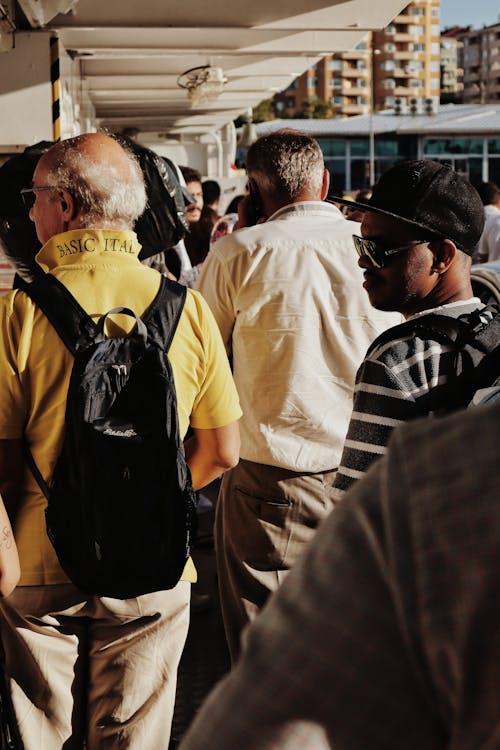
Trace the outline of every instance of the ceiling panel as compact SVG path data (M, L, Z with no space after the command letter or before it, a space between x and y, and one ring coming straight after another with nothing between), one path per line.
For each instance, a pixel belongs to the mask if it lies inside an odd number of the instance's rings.
M255 0L247 3L230 0L168 0L147 0L137 3L120 0L78 0L73 10L56 16L45 26L57 32L65 48L77 62L84 84L101 122L111 129L133 126L142 129L188 132L214 130L291 83L293 79L312 66L325 53L353 48L369 29L382 28L406 6L405 0ZM218 99L193 107L186 91L177 86L177 77L189 69L206 65L222 67L228 82ZM42 6L54 0L19 0L20 4L35 3Z

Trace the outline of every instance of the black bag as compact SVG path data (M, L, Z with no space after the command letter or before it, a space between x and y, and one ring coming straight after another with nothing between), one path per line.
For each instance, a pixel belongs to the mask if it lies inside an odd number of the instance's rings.
M497 385L500 380L500 309L493 303L481 309L456 317L433 313L405 322L382 333L369 348L368 353L377 347L407 334L414 334L421 338L435 341L453 347L455 358L455 376L446 383L432 389L433 412L438 413L450 411L468 406L478 391Z
M195 497L179 431L175 386L167 353L184 305L187 289L163 277L159 292L142 320L127 308L117 308L102 316L97 326L55 276L48 274L23 289L45 314L75 358L67 397L65 437L49 488L45 483L31 457L30 466L48 501L46 512L47 531L63 569L76 586L86 593L124 599L159 590L169 589L177 584L190 553ZM127 337L106 337L104 330L107 314L125 313L136 318L137 325Z
M35 262L35 255L42 246L37 237L34 224L29 218L28 212L21 198L20 190L31 186L33 174L39 159L52 144L51 142L41 142L33 146L26 148L23 153L14 155L0 167L0 243L7 258L15 265L17 270L26 281L31 281L43 273L41 269Z
M185 204L180 185L170 162L149 149L138 144L131 139L121 135L115 137L134 153L143 171L147 192L148 203L144 212L136 222L134 228L142 247L138 259L143 260L158 253L169 249L179 242L185 235L188 227L185 211Z

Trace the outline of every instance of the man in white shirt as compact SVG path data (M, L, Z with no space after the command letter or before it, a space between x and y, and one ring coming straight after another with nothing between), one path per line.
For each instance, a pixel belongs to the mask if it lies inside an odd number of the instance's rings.
M355 373L369 344L381 331L400 320L400 316L373 310L364 292L352 239L359 226L346 220L335 206L324 202L330 182L318 143L306 134L284 129L260 138L250 148L247 155L250 194L239 206L242 229L215 242L202 270L198 285L216 318L232 361L244 415L241 422L241 461L223 480L217 508L216 543L220 594L225 628L232 659L238 655L241 629L261 610L271 592L277 589L322 520L332 510L332 485L348 425Z
M477 249L476 258L480 262L496 261L500 259L500 188L495 184L491 182L484 182L476 186L484 206L485 225Z

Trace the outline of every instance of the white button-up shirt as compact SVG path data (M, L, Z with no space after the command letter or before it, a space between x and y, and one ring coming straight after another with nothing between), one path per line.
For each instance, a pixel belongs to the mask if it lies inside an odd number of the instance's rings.
M336 207L328 203L313 201L289 205L274 213L265 223L234 232L215 243L202 269L198 287L208 302L219 325L226 347L232 355L234 375L243 411L241 423L241 455L243 459L304 472L318 472L336 468L339 462L352 408L352 397L355 375L369 345L378 334L401 320L400 315L373 310L362 286L362 272L358 265L351 234L359 232L360 224L347 221Z

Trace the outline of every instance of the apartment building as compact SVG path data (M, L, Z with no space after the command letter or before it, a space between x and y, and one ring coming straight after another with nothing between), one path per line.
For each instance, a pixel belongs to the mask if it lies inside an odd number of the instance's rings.
M463 101L463 70L461 63L463 43L456 38L457 32L461 30L459 26L443 31L441 35L441 60L440 64L441 76L441 103L459 103Z
M319 63L301 76L285 91L275 97L276 110L283 116L294 116L304 111L304 104L310 107L312 102L328 103L331 115L344 117L367 113L398 105L403 108L412 106L412 100L439 99L440 87L440 0L414 0L383 30L369 33L354 50L325 56Z
M500 22L480 29L469 28L456 31L456 40L462 44L459 50L459 67L463 68L463 103L491 103L500 101Z

